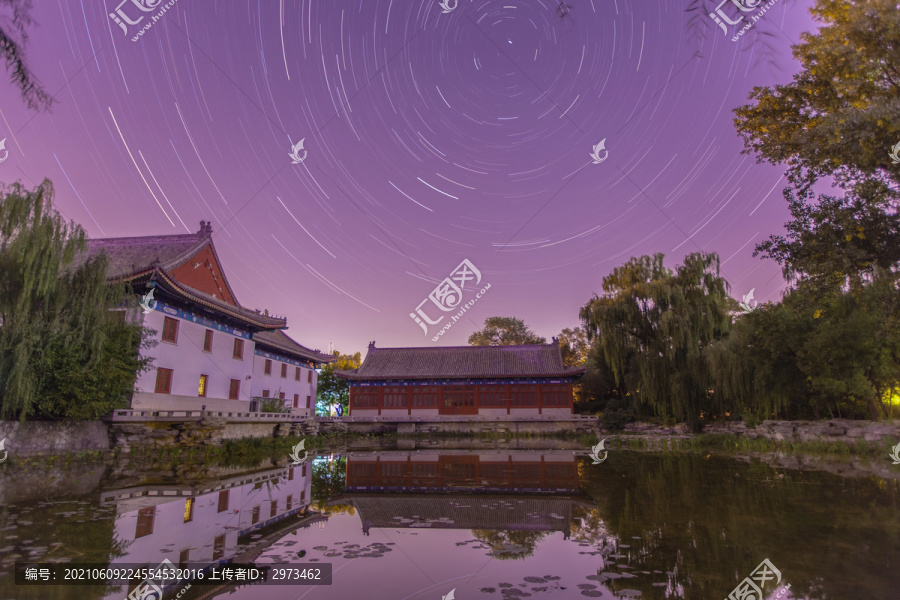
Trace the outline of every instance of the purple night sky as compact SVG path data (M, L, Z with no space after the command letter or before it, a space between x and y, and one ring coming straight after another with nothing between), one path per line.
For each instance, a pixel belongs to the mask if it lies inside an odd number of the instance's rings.
M381 346L433 346L437 325L426 336L409 315L463 259L469 259L492 287L436 344L461 346L488 315L517 316L547 338L578 324L578 309L601 287L602 277L632 256L663 251L670 268L697 249L718 252L735 298L755 288L757 301L779 300L784 284L777 264L751 257L754 244L779 231L789 215L781 196L782 171L742 154L731 113L753 86L787 81L797 68L789 47L813 26L806 1L778 0L756 27L770 31L775 65L761 55L762 39L748 34L735 43L705 17L705 41L691 37L684 1L570 0L571 14L562 20L551 0L460 0L454 11L443 14L438 0L179 0L134 43L130 39L149 17L125 32L109 17L121 0L39 0L27 48L29 65L57 101L49 114L29 111L5 75L0 87L0 134L10 155L0 166L0 180L34 186L46 177L55 183L57 208L97 238L196 232L200 220L212 220L215 244L240 304L288 316L289 334L309 347L363 352L371 339ZM604 137L608 160L593 165L589 153ZM307 157L292 165L291 146L303 139ZM129 0L121 9L136 18L140 13Z

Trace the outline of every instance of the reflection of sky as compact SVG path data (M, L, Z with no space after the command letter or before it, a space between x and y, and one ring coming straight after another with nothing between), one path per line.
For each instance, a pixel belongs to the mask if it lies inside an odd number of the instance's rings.
M781 171L742 154L730 109L745 102L751 87L786 81L796 68L789 45L811 26L807 0L777 1L755 28L768 34L776 69L761 56L764 40L749 34L734 44L702 13L705 42L691 36L684 1L577 1L565 21L547 0L466 0L443 16L437 1L179 1L135 44L107 17L119 5L133 13L135 1L35 1L28 50L28 64L58 101L51 114L29 112L5 76L0 84L0 139L7 138L8 159L0 165L0 181L21 180L30 187L47 177L55 183L57 206L95 237L194 233L201 219L212 221L217 249L240 303L284 314L302 344L353 353L374 339L381 347L432 344L407 315L464 258L470 259L493 287L440 342L459 345L486 316L513 313L546 337L577 324L578 309L599 289L602 277L632 256L663 251L673 264L697 248L719 252L736 298L755 287L757 300L777 299L782 282L777 264L751 257L753 244L780 230L788 214L780 195ZM291 166L290 147L303 138L308 155L303 164ZM605 138L607 161L591 166L590 149Z
M565 540L561 532L550 533L540 540L533 555L526 560L497 560L486 556L489 550L455 545L475 538L470 530L452 530L370 529L370 536L363 535L358 515L334 514L322 530L315 526L297 533L302 544L287 546L286 542L296 541L298 537L290 535L272 546L263 556L287 556L286 562L299 563L314 557L333 564L333 584L329 586L266 586L266 600L323 600L340 599L391 600L438 599L455 587L457 600L483 596L480 588L493 587L496 591L492 597L501 598L498 584L505 581L519 587L525 577L550 575L561 576L560 584L568 589L561 591L552 584L531 583L517 589L530 593L530 587L550 585L547 592L533 592L533 599L584 598L577 584L597 584L584 578L595 573L602 560L598 557L579 553L590 549ZM377 542L397 544L381 558L358 558L350 560L339 557L326 558L323 551L312 550L316 545L335 549L337 541L364 546ZM238 590L232 598L239 600L254 600L259 597L259 588ZM654 577L653 581L665 582L664 575L639 575L639 577ZM293 558L300 549L308 551L304 559Z

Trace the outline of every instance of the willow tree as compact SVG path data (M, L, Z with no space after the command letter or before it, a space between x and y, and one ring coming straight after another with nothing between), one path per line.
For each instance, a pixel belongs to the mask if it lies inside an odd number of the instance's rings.
M6 63L6 68L10 72L12 83L18 87L27 106L32 109L50 109L54 100L43 88L27 65L25 57L25 48L28 38L28 28L34 25L34 21L30 15L32 5L31 0L0 0L0 10L7 13L6 18L0 19L0 59Z
M17 183L0 189L0 417L24 420L29 417L93 419L115 408L126 406L137 373L149 363L138 355L143 333L140 326L128 324L121 313L109 309L124 308L128 299L123 287L107 284L105 254L85 259L86 235L82 228L74 223L66 224L52 206L53 185L47 180L30 192Z
M693 432L701 430L701 413L710 411L712 400L710 390L713 380L708 358L712 346L727 336L730 326L728 284L719 274L719 257L713 253L694 253L685 257L684 264L673 271L664 266L662 253L632 259L603 279L603 297L595 295L579 312L589 339L596 339L619 384L629 371L633 380L626 383L633 396L651 406L658 414L671 415L685 420Z

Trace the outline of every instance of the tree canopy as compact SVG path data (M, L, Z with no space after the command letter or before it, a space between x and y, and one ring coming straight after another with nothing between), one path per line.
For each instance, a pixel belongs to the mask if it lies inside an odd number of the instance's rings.
M346 411L349 405L349 382L335 375L335 370L354 370L361 366L361 352L350 355L342 354L338 351L334 351L335 361L324 366L319 371L316 395L316 405L320 412L329 412L331 407L340 405Z
M897 93L900 76L900 13L894 0L818 0L810 12L821 25L816 33L804 33L800 44L794 46L793 51L802 68L788 84L754 88L749 98L755 102L735 109L737 130L744 140L746 151L756 153L760 161L786 165L789 181L802 192L819 179L832 176L841 184L850 187L864 181L898 182L900 166L892 163L888 151L900 141L900 98Z
M520 319L513 317L503 317L495 316L486 319L484 329L472 333L467 340L470 345L483 346L541 344L546 344L546 338L537 335Z
M30 193L17 183L0 189L0 417L24 420L30 417L83 419L96 418L116 408L126 407L138 372L148 367L149 360L138 355L145 331L126 319L126 308L136 306L136 299L127 293L124 286L108 284L106 274L107 259L104 254L83 260L87 237L79 225L65 223L52 207L53 185L47 179Z
M686 256L683 264L672 271L664 266L662 253L632 259L603 279L604 297L595 296L581 309L580 315L589 339L599 338L599 345L619 384L629 373L634 379L625 383L640 402L646 403L659 413L684 419L693 431L700 431L701 415L711 407L710 390L712 379L708 356L711 346L726 336L730 328L728 285L719 274L719 260L716 254L696 253Z

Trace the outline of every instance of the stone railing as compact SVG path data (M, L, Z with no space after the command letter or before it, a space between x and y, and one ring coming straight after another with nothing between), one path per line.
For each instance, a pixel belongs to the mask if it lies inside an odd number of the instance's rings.
M198 410L156 410L121 409L113 411L111 416L103 419L110 422L178 422L193 419L219 418L234 422L295 422L308 420L306 416L283 413Z
M526 415L522 416L514 415L489 416L483 415L430 415L426 416L408 415L387 415L359 416L347 415L340 417L315 417L316 421L325 423L383 422L494 422L513 421L517 422L534 421L596 421L598 416L573 414L571 415Z

